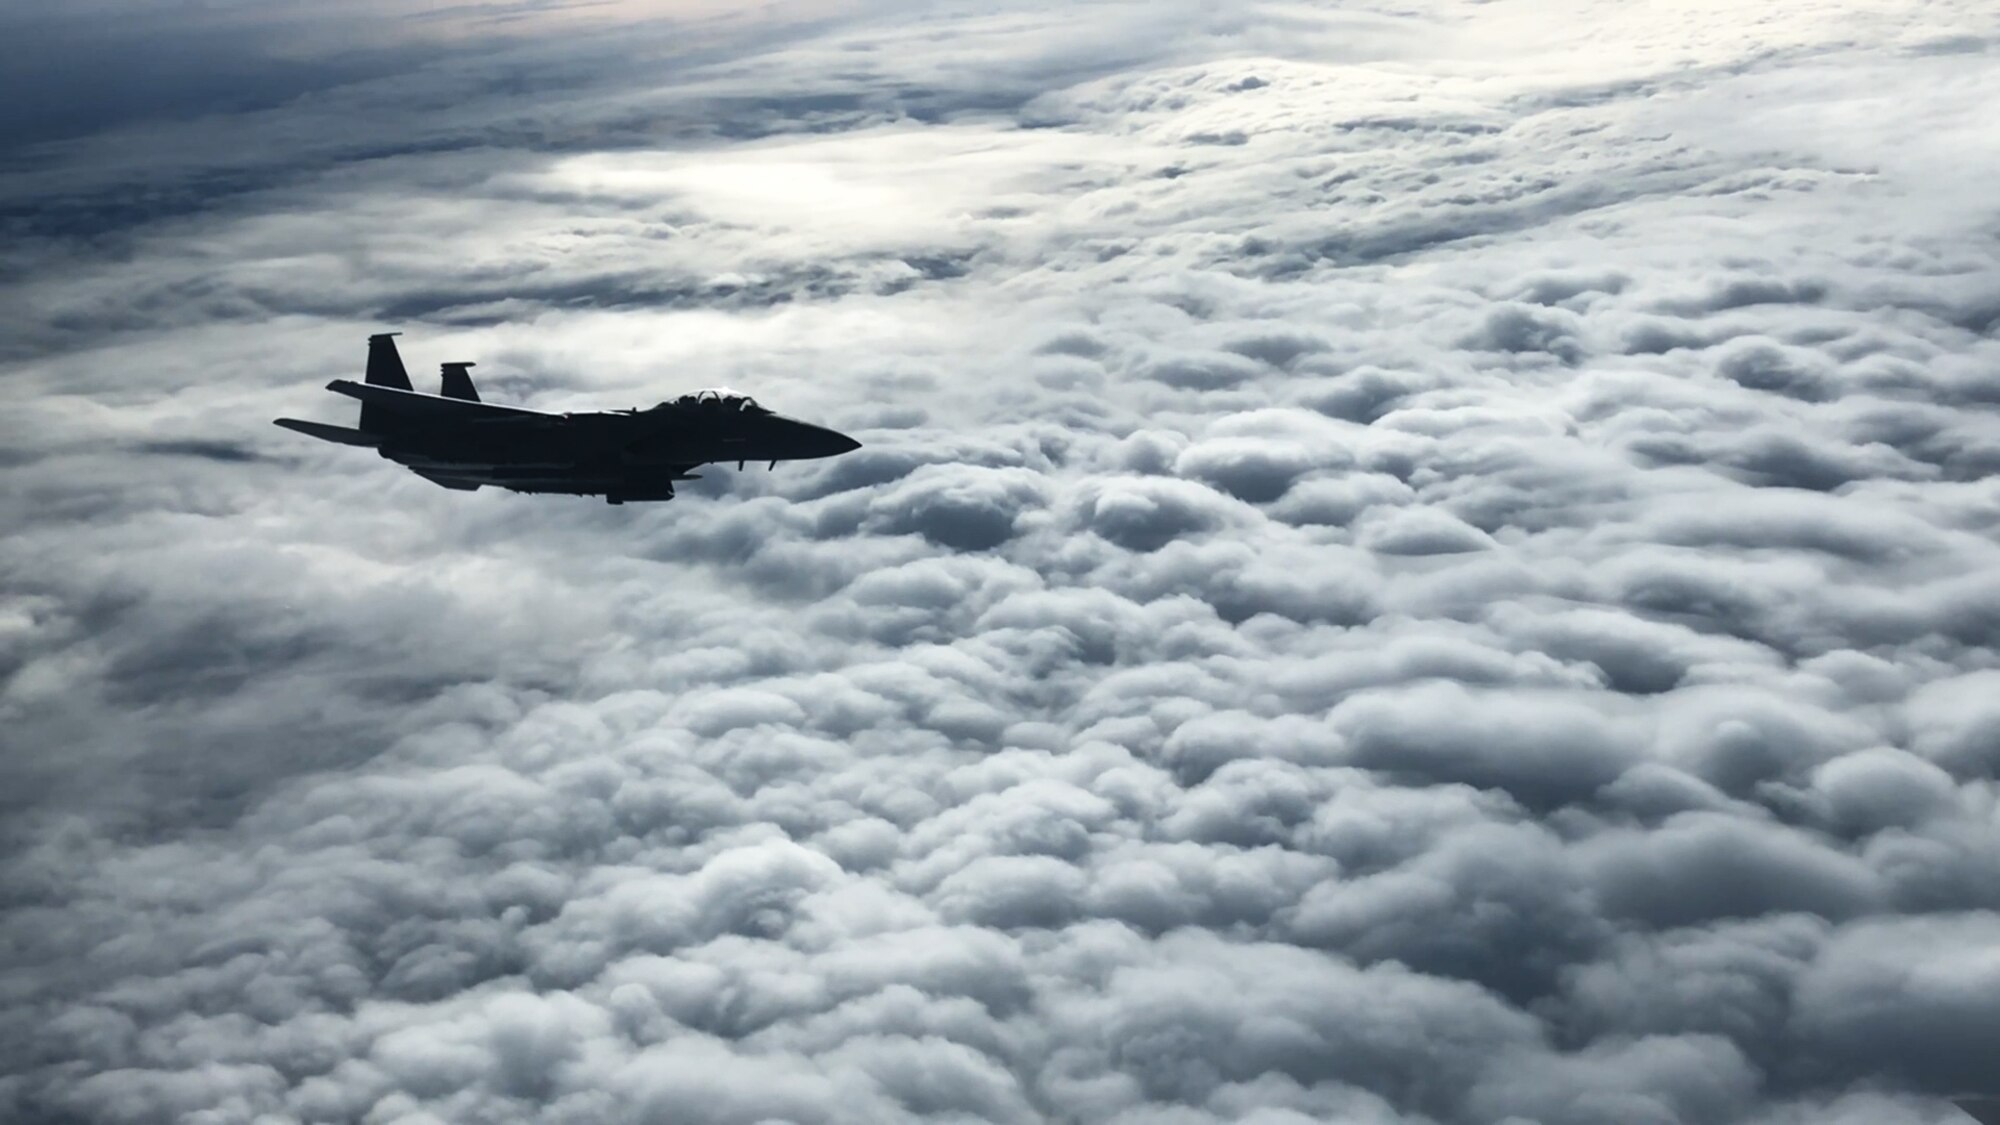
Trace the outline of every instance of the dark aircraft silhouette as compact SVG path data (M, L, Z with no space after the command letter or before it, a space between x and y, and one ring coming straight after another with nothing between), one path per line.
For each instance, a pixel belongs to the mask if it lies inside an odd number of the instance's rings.
M441 395L415 393L390 333L370 337L365 384L337 379L326 388L361 401L358 429L287 418L275 419L276 424L326 441L371 448L445 488L470 491L490 484L517 492L604 495L609 503L674 498L674 482L699 479L688 470L712 462L776 461L830 457L857 449L860 443L838 432L775 414L745 395L722 389L693 392L646 409L560 414L481 402L468 373L472 363L443 363Z
M1954 1105L1969 1117L1983 1125L2000 1125L2000 1097L1966 1095L1951 1099Z

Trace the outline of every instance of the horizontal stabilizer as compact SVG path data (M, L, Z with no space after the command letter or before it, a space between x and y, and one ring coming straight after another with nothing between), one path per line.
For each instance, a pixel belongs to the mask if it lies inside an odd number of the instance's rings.
M378 407L387 412L408 417L463 423L511 418L550 418L555 416L542 411L425 394L382 386L355 383L350 380L336 380L327 384L327 389L358 399L368 408Z
M379 446L383 436L353 429L315 422L288 418L274 419L276 425L322 440L354 446L372 447Z

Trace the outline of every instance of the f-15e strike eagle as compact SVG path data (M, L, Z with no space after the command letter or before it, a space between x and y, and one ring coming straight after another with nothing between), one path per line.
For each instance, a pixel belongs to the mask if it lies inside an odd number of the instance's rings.
M705 463L770 461L823 458L855 450L860 443L836 431L775 414L745 395L724 389L696 391L645 409L576 413L553 413L481 402L468 371L472 363L443 363L441 395L422 394L413 388L393 339L396 332L371 336L364 384L338 379L326 388L361 401L358 429L281 417L275 424L327 441L370 448L445 488L471 491L490 484L517 492L603 495L609 503L674 498L674 482L699 479L688 471Z

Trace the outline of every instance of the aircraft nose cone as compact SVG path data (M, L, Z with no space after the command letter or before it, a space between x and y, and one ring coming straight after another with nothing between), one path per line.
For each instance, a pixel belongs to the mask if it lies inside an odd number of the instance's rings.
M807 426L807 441L810 451L807 455L811 457L828 457L846 453L861 448L861 443L854 439L837 431L817 426Z
M795 419L779 417L772 420L768 431L771 447L777 459L790 460L826 458L850 452L862 447L860 442L836 430Z

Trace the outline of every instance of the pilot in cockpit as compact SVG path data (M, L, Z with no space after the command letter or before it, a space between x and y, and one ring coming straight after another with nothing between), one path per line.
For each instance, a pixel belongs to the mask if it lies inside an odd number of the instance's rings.
M748 395L722 388L713 388L687 393L667 402L660 403L653 410L671 410L680 409L696 411L704 415L717 416L726 413L757 414L770 414L769 410L763 407Z

